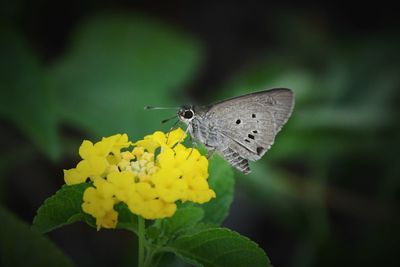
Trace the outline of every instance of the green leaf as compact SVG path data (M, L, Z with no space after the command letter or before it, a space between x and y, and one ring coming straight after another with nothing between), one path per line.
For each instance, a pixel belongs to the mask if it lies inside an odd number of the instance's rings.
M48 232L65 225L79 221L83 221L92 227L96 228L95 218L90 215L83 212L81 208L84 191L91 185L88 183L84 183L70 186L65 185L52 196L48 198L38 210L33 222L33 228L34 228L43 233ZM114 207L118 214L118 220L117 229L125 229L137 233L137 217L135 214L131 213L126 204L120 203Z
M76 125L92 134L103 136L123 132L136 136L142 136L154 130L160 120L166 117L166 113L160 112L144 111L143 106L148 105L169 105L176 104L175 100L180 94L177 89L182 88L198 69L200 61L200 50L198 46L191 38L168 26L164 23L145 16L103 15L93 17L82 24L81 28L73 34L70 52L48 70L49 83L56 92L59 101L57 105L60 116L69 123Z
M164 219L158 220L150 227L147 230L151 238L156 238L160 236L165 237L171 240L180 234L185 233L189 229L194 228L199 221L203 218L204 214L203 208L195 207L182 207L177 210L173 217ZM157 230L153 229L157 227Z
M268 258L264 251L255 243L247 238L237 233L225 228L213 228L191 235L186 235L177 239L168 245L167 250L175 253L189 263L199 266L221 267L226 266L245 267L250 266L254 267L261 266L271 266Z
M215 155L210 159L210 164L209 171L210 169L209 181L210 187L214 190L216 194L216 198L212 199L210 202L200 205L205 212L203 222L213 224L220 225L228 215L230 206L233 200L234 186L234 180L232 167L223 159L219 155Z
M38 61L33 54L29 46L23 38L11 30L0 27L2 34L2 42L0 42L0 115L11 122L44 153L52 159L57 159L60 155L61 150L57 132L55 111L52 102L51 95L45 83L43 70Z
M125 229L133 232L137 235L138 225L138 216L134 214L131 212L126 204L121 202L122 203L117 204L114 208L118 213L118 221L117 228L120 229Z
M70 185L72 186L65 185L52 196L47 199L38 210L33 222L33 227L42 233L45 233L65 225L73 223L80 220L84 220L92 226L95 224L87 217L91 216L84 213L81 208L83 193L91 184L85 183L76 185Z
M184 208L177 210L176 214L171 218L165 219L162 221L163 229L166 235L172 237L176 236L195 226L204 216L204 212L201 208L195 207L187 207L189 208Z
M167 253L163 253L158 255L159 258L155 261L154 267L188 267L188 264L179 257L174 254L175 253L169 252Z
M0 216L1 220L0 235L0 266L53 266L64 267L73 266L72 262L49 240L37 232L31 230L28 225L19 220L12 214L0 207Z

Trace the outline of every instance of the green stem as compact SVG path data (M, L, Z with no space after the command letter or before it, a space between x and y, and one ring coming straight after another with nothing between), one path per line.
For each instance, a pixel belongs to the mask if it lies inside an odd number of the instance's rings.
M158 266L160 261L163 256L164 255L159 253L155 259L154 263L155 261L154 266Z
M144 246L145 223L144 218L140 216L138 216L138 236L139 240L138 249L138 266L140 267L144 267L144 253L145 255Z
M156 251L152 250L148 253L148 254L145 260L144 266L146 267L148 266L152 266L150 265L153 259L154 253Z

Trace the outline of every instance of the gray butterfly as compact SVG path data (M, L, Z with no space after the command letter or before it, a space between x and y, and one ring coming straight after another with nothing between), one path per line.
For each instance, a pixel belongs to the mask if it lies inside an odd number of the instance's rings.
M197 106L185 105L181 106L178 112L179 119L187 125L190 135L196 140L204 144L210 153L217 152L223 156L230 164L245 174L250 173L249 161L255 161L261 158L270 148L274 141L276 135L287 121L291 114L294 106L294 97L293 92L289 89L281 88L277 88L248 94L229 99L207 106Z

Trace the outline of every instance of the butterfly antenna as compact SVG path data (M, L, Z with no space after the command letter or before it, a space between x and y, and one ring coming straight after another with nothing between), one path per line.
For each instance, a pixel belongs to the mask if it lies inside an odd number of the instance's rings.
M175 114L173 117L168 118L161 121L161 124L163 124L177 117L176 116ZM174 126L176 124L175 122Z
M180 108L178 107L162 107L148 106L144 106L144 110L159 110L172 109L176 109L176 110Z

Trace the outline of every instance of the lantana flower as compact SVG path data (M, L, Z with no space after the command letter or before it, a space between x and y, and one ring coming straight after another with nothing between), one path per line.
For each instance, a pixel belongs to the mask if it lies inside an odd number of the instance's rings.
M69 185L91 182L92 186L84 191L82 207L83 211L96 218L97 229L104 228L115 228L118 221L118 214L113 207L120 202L126 203L130 211L147 219L156 219L170 217L176 212L176 201L191 201L197 203L205 203L215 197L215 192L208 186L208 160L200 154L198 150L193 148L187 148L181 143L187 135L179 128L168 133L158 131L134 143L130 142L126 134L119 134L104 138L95 144L86 140L80 145L79 154L82 159L75 168L64 170L64 181Z

